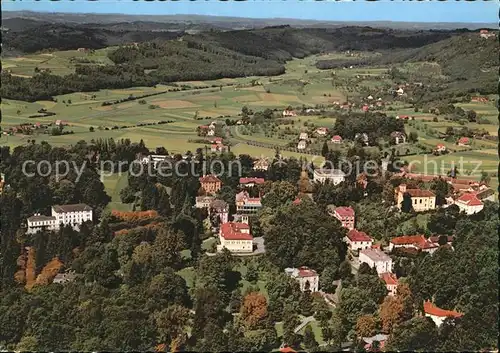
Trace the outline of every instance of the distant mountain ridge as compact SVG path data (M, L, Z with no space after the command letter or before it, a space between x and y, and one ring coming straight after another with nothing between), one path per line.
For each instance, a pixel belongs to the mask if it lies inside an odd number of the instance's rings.
M17 18L59 23L65 23L86 24L90 23L99 24L110 24L132 22L145 22L154 27L153 23L168 24L181 24L185 26L208 25L221 29L260 28L270 26L289 25L293 27L323 27L366 26L378 28L409 29L431 29L448 30L460 28L466 28L470 30L475 30L484 28L491 29L499 28L497 23L462 23L448 22L440 23L376 21L334 21L308 20L284 18L256 19L252 18L197 15L130 15L124 14L64 13L56 12L52 13L25 11L3 11L2 20Z

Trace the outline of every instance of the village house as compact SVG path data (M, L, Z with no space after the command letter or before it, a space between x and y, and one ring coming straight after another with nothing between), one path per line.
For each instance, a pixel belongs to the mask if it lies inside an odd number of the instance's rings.
M215 130L211 129L209 129L207 133L207 136L214 136L215 134Z
M466 213L467 215L471 215L480 212L484 207L484 205L477 195L477 193L465 193L456 199L454 203L456 205L459 207L460 211Z
M222 186L222 182L219 178L214 175L205 175L207 176L200 177L199 180L202 188L205 192L207 194L214 194L220 190Z
M230 151L229 150L228 146L226 146L222 144L212 144L211 147L211 152L215 152L215 153L219 152L221 153L226 152Z
M147 155L142 158L141 161L144 164L148 164L152 163L154 168L157 169L159 164L164 161L169 157L165 155Z
M52 283L59 284L63 284L74 281L76 277L75 272L73 271L69 271L65 273L58 273L54 278Z
M415 212L419 212L431 210L434 210L436 207L435 203L436 197L434 193L428 190L424 190L416 188L412 189L407 188L406 184L402 184L395 188L396 202L397 207L401 210L402 204L404 198L404 194L408 193L411 198L412 202L413 209Z
M441 153L446 152L446 146L443 144L437 144L435 150L436 152Z
M239 179L239 183L240 187L253 187L257 185L260 185L266 182L264 178L250 177L247 178L243 177Z
M223 140L223 138L219 137L214 137L210 139L209 138L210 143L215 144L222 144Z
M209 213L210 215L214 215L220 219L220 223L224 223L228 222L229 212L229 206L225 201L218 199L214 199L211 203L209 207Z
M343 227L348 229L350 230L354 229L355 223L355 212L353 208L351 207L338 207L333 211L332 215L340 221Z
M370 337L363 337L362 339L364 343L365 341L364 349L365 351L370 352L374 351L372 352L384 351L385 344L389 337L388 335L382 334L377 334L377 335ZM379 343L376 345L375 341Z
M402 89L401 87L396 91L397 95L402 96L404 93L403 87Z
M309 291L314 293L319 291L319 276L316 271L304 266L297 268L286 268L285 273L299 282L300 291L304 292Z
M316 129L315 133L319 136L326 136L328 133L328 129L325 127L321 127L317 129Z
M461 137L458 141L458 146L469 146L470 144L470 139L467 137Z
M409 118L409 116L407 115L400 115L396 116L396 119L399 120L399 119L404 120L408 120Z
M253 170L258 171L267 171L269 167L269 163L270 164L267 158L263 158L256 160L253 165Z
M429 317L433 320L437 327L440 327L446 318L459 318L463 316L463 314L452 310L447 310L439 308L429 301L424 301L424 308L425 316Z
M406 142L406 135L404 132L398 131L394 131L390 135L396 145L401 144Z
M306 140L301 140L298 142L297 149L302 150L303 150L307 147L307 143Z
M346 176L344 172L338 169L327 169L321 168L319 169L315 169L313 173L313 178L314 182L316 182L325 183L328 179L333 185L337 185L344 181Z
M226 222L221 225L219 233L219 237L220 245L218 245L218 251L222 251L223 247L233 253L251 253L253 250L253 237L250 232L250 228L248 224L243 223L231 222Z
M248 191L242 191L236 195L235 200L237 213L241 214L256 213L262 206L260 198L250 198Z
M195 202L195 207L198 208L209 208L211 203L213 202L214 198L213 196L197 196Z
M47 216L36 214L27 219L27 234L33 234L40 230L45 229L50 231L55 230L59 230L61 226L65 226L70 225L73 229L78 231L81 224L88 221L92 221L92 208L85 204L72 204L70 205L56 205L52 206L52 212L51 216Z
M373 243L373 239L366 234L365 232L359 231L355 229L351 229L347 234L344 240L348 245L349 249L354 252L371 248Z
M419 235L411 236L406 235L406 236L395 237L390 240L388 250L392 251L397 248L411 248L415 249L419 251L426 252L431 254L435 252L439 248L439 244L434 242L429 239L426 239L423 235Z
M308 133L306 132L301 132L299 136L299 140L307 140L308 138Z
M480 37L486 39L490 38L491 37L495 37L495 33L492 33L485 29L481 30L480 31Z
M342 143L342 137L338 135L336 135L331 138L331 142L335 144L339 144Z
M371 268L375 268L379 275L388 272L392 272L392 259L386 254L382 251L378 249L374 249L370 248L370 249L359 250L359 262L360 264L364 263L368 264Z
M385 282L387 291L389 296L395 296L397 292L398 282L396 275L390 272L385 272L387 273L382 273L379 275L381 279Z
M291 110L284 109L286 110L283 110L282 116L285 117L296 117L297 115L295 111Z
M369 110L369 106L368 105L364 105L362 108L363 112L368 112Z

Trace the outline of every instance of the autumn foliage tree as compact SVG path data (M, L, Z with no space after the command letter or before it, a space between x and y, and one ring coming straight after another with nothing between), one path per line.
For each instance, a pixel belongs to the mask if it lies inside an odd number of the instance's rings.
M252 292L244 297L243 305L241 307L240 311L241 317L244 323L248 329L253 329L257 328L262 321L267 317L267 301L264 295L260 293L256 292Z
M359 317L356 323L356 332L358 337L371 337L375 332L377 324L375 317L372 315L364 315Z
M380 316L382 323L382 332L391 333L395 325L410 319L413 315L414 309L414 299L409 287L407 284L402 283L398 285L397 293L395 297L388 296L385 298L380 308Z
M63 263L58 259L60 258L55 257L44 266L41 272L37 277L36 280L36 284L45 285L51 283L54 278L62 267Z
M36 255L35 250L32 246L28 250L26 265L26 283L25 288L28 290L32 288L35 283L36 279L36 268L35 257Z

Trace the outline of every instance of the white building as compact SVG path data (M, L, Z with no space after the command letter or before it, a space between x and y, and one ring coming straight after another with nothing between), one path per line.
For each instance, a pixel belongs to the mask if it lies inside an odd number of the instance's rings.
M397 292L398 282L398 280L395 274L388 272L379 275L380 278L385 282L387 291L388 291L388 295L393 296L395 296Z
M197 196L196 199L195 207L198 208L209 208L211 204L214 200L214 197L212 196Z
M297 146L297 149L302 150L306 148L307 146L307 142L304 140L300 140Z
M73 229L78 230L81 224L88 221L92 221L92 208L85 204L75 204L71 205L56 205L52 206L52 216L47 216L36 214L28 218L27 221L28 228L26 234L33 234L40 230L45 229L50 231L57 230L62 226L70 225Z
M367 263L371 268L375 267L379 275L388 272L392 272L392 259L386 254L382 251L378 249L364 249L359 252L359 260L360 264L363 263Z
M307 267L303 266L298 268L286 268L285 273L299 282L299 286L301 291L305 292L306 291L315 292L319 291L319 277L316 271L315 271Z
M328 180L335 185L339 184L345 180L345 173L340 170L336 169L326 169L322 168L320 169L315 169L313 175L313 180L316 182L324 183L327 179Z
M299 139L302 140L307 140L308 138L308 134L306 132L302 132L301 134L300 132Z
M482 201L477 197L475 193L467 193L460 196L457 200L456 198L455 203L459 208L460 210L468 215L472 215L472 214L480 212L484 207L484 205Z
M364 232L355 229L351 229L347 234L344 240L348 245L349 249L352 251L358 251L368 249L372 247L373 243L373 239Z
M219 252L224 248L228 249L230 252L239 253L251 253L253 250L253 237L250 233L250 228L248 224L245 223L227 222L222 224L220 228L219 237L220 245L217 246Z

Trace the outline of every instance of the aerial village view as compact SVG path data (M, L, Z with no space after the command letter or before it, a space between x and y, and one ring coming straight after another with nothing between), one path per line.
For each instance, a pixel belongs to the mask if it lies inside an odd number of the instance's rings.
M248 2L76 2L3 2L2 19L0 174L0 351L4 352L44 351L255 352L371 352L410 351L498 352L498 131L498 9L496 2L272 2L264 5Z

